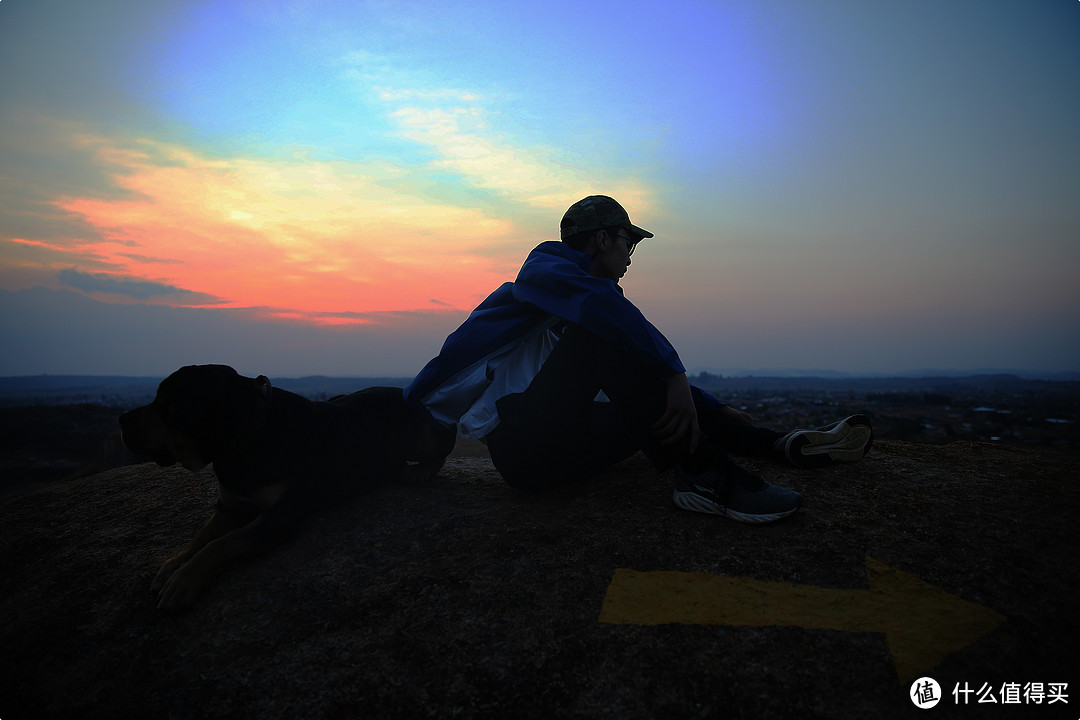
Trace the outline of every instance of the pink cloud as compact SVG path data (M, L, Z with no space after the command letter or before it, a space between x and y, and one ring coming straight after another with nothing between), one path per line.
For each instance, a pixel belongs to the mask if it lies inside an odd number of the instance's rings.
M125 149L94 139L100 159L116 168L112 180L127 193L122 197L63 197L55 205L81 218L101 237L77 243L78 252L128 278L139 278L188 291L192 297L215 298L219 307L267 307L287 316L324 324L356 324L356 314L434 308L470 309L490 288L507 279L489 249L512 231L510 223L477 210L426 200L393 165L318 161L302 158L271 160L247 158L210 159L185 148L143 140ZM60 254L73 252L76 245L23 241Z

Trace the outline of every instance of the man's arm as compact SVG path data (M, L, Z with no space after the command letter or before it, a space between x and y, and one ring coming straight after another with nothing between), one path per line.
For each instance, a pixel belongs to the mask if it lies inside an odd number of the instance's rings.
M695 406L688 381L684 372L665 378L666 390L666 405L664 413L652 427L653 434L663 446L673 446L689 440L688 452L692 454L696 451L700 437L700 430Z

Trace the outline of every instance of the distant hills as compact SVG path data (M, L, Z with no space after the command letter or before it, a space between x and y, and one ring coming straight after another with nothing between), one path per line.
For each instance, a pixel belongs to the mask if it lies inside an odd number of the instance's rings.
M0 377L0 406L88 403L118 406L133 406L149 402L154 396L161 377L53 375ZM313 399L320 400L374 386L404 387L412 378L374 377L357 378L341 377L307 376L298 378L270 378L273 385Z
M799 369L783 368L761 369L733 368L720 369L714 368L696 368L690 373L694 375L705 374L729 378L809 378L832 379L889 379L900 378L909 379L960 378L994 376L1009 376L1027 380L1040 380L1073 382L1080 381L1080 371L1046 372L991 368L970 370L920 369L891 373L851 373L820 369Z
M765 370L726 369L701 369L690 372L690 381L708 389L803 387L814 388L910 389L923 386L933 387L947 382L968 386L981 385L999 387L1003 385L1048 382L1080 382L1080 372L1034 373L992 370L969 372L938 370L922 370L890 375L855 374L822 370L777 369ZM92 403L113 406L133 406L150 402L162 377L79 375L36 375L28 376L0 377L0 406ZM412 379L408 377L349 377L306 376L294 378L270 378L274 385L315 400L320 400L373 386L405 387Z

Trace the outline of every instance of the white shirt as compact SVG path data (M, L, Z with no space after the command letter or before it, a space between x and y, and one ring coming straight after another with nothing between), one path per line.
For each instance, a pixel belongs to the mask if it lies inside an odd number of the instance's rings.
M451 426L457 421L459 431L467 437L483 439L499 425L499 419L495 405L497 400L509 394L522 392L527 388L547 359L559 338L552 329L561 320L554 316L541 323L522 339L500 349L461 372L423 400L435 419Z

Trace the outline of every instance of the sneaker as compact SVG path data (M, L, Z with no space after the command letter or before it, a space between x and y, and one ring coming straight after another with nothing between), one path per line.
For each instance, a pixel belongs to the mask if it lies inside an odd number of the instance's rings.
M869 419L863 415L853 415L828 425L811 430L794 430L777 440L774 447L790 462L797 467L808 468L819 467L836 461L849 462L861 459L871 449L873 434Z
M743 523L760 524L772 522L792 514L800 507L802 498L799 493L770 484L732 463L729 467L691 476L677 466L675 472L675 488L673 498L675 505L683 509L697 512L720 515Z

